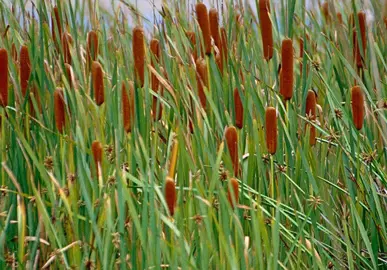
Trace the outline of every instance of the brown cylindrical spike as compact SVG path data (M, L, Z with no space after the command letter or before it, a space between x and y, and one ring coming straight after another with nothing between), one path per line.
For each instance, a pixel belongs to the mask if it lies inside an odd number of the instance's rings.
M340 25L341 24L342 25L343 24L343 20L341 12L337 12L337 19Z
M234 100L235 118L235 126L240 129L243 127L243 118L244 110L242 100L241 100L238 88L235 88L234 91Z
M222 43L219 30L218 12L215 8L211 8L209 12L209 18L211 35L214 40L214 42L220 53L215 56L219 58L218 63L219 61L218 66L220 70L221 74L223 71L223 52Z
M294 60L293 51L293 44L291 39L284 39L282 43L282 47L281 54L282 58L281 65L280 88L280 92L282 96L283 96L285 100L289 100L292 98L293 90L293 82L294 78L293 77L294 69L293 64Z
M238 179L232 178L229 180L229 184L227 197L230 204L233 210L238 203L239 199L239 184L237 180Z
M360 12L358 13L358 17L360 32L360 37L362 46L362 50L361 52L361 47L357 36L356 25L354 24L353 36L354 56L356 63L356 64L358 68L362 68L364 64L364 59L362 58L366 56L367 39L366 38L366 16L364 12Z
M327 23L330 23L331 19L329 11L329 6L328 2L324 2L321 7L321 11L324 18Z
M93 87L96 104L99 106L103 104L104 102L104 81L103 76L104 76L103 72L102 67L99 62L95 61L94 61L92 65L92 77Z
M268 61L272 58L273 54L273 42L272 23L269 16L270 12L270 4L269 0L260 0L259 3L259 17L261 28L261 34L263 47L264 57L266 61Z
M265 120L266 141L268 152L272 155L276 154L277 142L277 113L275 108L273 107L269 107L266 109Z
M160 53L160 48L159 41L156 39L152 39L150 43L150 50L152 54L151 64L153 68L156 68L156 63L160 62L159 61ZM152 115L154 120L158 120L161 118L162 112L162 106L161 102L157 108L158 103L158 99L154 95L153 99L152 108ZM159 92L159 88L160 86L158 78L152 72L151 77L151 87L153 91L157 93ZM158 109L159 113L157 115L157 111Z
M131 132L132 128L132 124L134 117L134 84L131 80L131 82L129 82L129 94L127 91L126 85L124 81L122 84L122 106L123 124L124 128L127 133Z
M26 46L22 46L20 52L20 80L22 93L23 97L25 96L28 86L28 82L30 77L31 71L31 65L30 58L29 54L28 49Z
M59 39L62 35L62 27L58 7L55 6L53 9L53 13L51 16L52 32L52 36L55 44L57 45L58 43L56 36L56 33L58 33Z
M360 86L354 86L351 90L352 111L352 115L354 124L356 128L358 130L362 129L363 125L365 112L364 103L364 99L363 92Z
M73 86L73 82L74 78L73 77L73 71L71 65L70 65L66 63L65 66L65 70L66 74L65 74L69 84L70 88L74 87Z
M207 9L204 3L199 3L197 4L196 5L196 13L198 22L201 29L204 42L204 50L207 55L211 55L211 36L208 16Z
M221 32L222 46L223 57L224 61L226 64L227 66L228 61L227 57L228 53L227 54L228 50L227 36L226 29L223 27L221 27L220 30Z
M196 76L198 88L198 93L201 104L204 109L206 108L206 96L203 88L208 86L208 82L207 65L205 60L201 58L197 58L199 59L196 62L196 67L197 71Z
M63 90L59 88L57 88L54 93L54 104L55 120L56 126L59 132L62 133L65 126L65 103L64 99Z
M64 62L71 65L71 60L72 60L71 56L70 45L72 45L73 41L72 37L69 33L65 32L62 35L61 41L62 45Z
M169 211L170 215L173 216L175 211L176 201L176 190L175 183L173 179L169 177L166 178L165 187L165 198Z
M314 91L310 90L309 90L307 94L306 103L306 114L309 120L315 120L316 118L316 95ZM310 137L309 141L311 146L315 145L316 141L316 129L313 125L309 124L305 125L308 127L310 127Z
M92 152L95 164L96 172L97 177L99 177L101 172L100 172L99 168L101 167L102 170L102 161L103 147L101 142L97 141L93 141L92 144Z
M145 57L144 36L144 32L142 28L140 27L135 27L133 30L132 45L134 61L136 81L142 88L144 84L144 75Z
M237 177L239 176L239 166L238 147L238 137L236 128L234 126L230 126L225 129L225 138L230 155L233 164L234 176Z
M196 46L196 37L194 32L190 31L189 31L186 33L189 40L191 44L191 54L195 61L196 63L197 58L198 58Z
M8 55L6 50L4 49L0 49L0 106L5 107L8 105L8 88L9 80L8 75L9 77L8 68Z

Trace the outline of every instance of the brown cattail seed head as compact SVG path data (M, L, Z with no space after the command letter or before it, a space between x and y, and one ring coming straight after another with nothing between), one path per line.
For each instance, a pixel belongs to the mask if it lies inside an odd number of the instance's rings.
M328 2L324 2L321 7L321 11L324 18L327 23L330 23L331 20L329 10L329 6Z
M235 126L240 129L243 127L243 118L244 110L242 101L240 95L239 91L241 91L237 88L235 88L234 91L234 100L235 118Z
M20 80L22 93L23 97L24 97L26 93L31 72L31 65L30 58L29 54L28 49L26 46L22 46L20 52Z
M343 20L341 12L337 12L337 19L340 25L341 24L342 25L343 24Z
M87 36L87 49L86 47L88 60L89 62L93 61L96 61L98 58L99 47L98 36L96 31L93 30L89 32Z
M211 35L214 40L215 44L218 49L221 54L222 52L222 44L220 35L219 30L218 12L215 8L211 8L209 11L209 18Z
M173 179L169 177L166 178L165 187L165 198L169 211L170 215L173 216L175 211L176 201L176 192L175 183Z
M71 56L70 45L72 45L73 41L72 37L68 32L64 32L62 35L61 40L62 45L64 62L71 65Z
M103 72L102 67L99 62L95 61L94 61L92 65L92 77L93 87L96 104L99 106L103 104L104 102L104 91Z
M0 49L0 106L5 107L8 105L8 75L9 77L8 70L8 55L6 50L4 49Z
M150 43L150 50L152 54L152 57L151 64L154 69L159 61L160 53L160 45L158 40L156 39L152 39ZM154 120L157 120L161 118L162 114L162 104L159 104L159 107L157 107L158 103L158 99L154 96L153 98L152 109L153 114L152 115ZM153 91L158 92L159 90L159 81L157 77L152 72L151 77L151 86ZM159 113L157 115L157 111L158 109Z
M206 6L202 3L198 3L197 5L196 3L196 13L198 22L201 29L204 42L204 50L207 55L211 55L211 35L210 31L209 20Z
M95 166L97 174L96 174L98 178L100 176L99 167L103 166L102 165L102 159L103 147L101 142L97 141L93 141L92 144L92 152L95 164Z
M63 90L59 88L57 88L54 93L54 104L55 120L56 126L59 132L62 133L65 126L65 104Z
M52 32L52 36L55 44L57 44L56 33L58 33L59 37L59 39L62 35L62 27L59 12L58 8L55 6L53 9L53 13L51 16Z
M365 113L364 102L364 98L362 90L360 86L354 86L351 90L352 109L352 113L353 121L355 126L358 130L362 129L363 125L364 117Z
M238 177L239 173L239 166L238 147L238 137L236 128L234 126L230 126L225 129L225 138L230 155L233 164L234 176Z
M270 10L270 4L269 0L260 0L259 3L259 17L261 28L261 34L263 47L264 57L266 61L268 61L272 58L273 54L273 38L272 27L272 23L269 16Z
M304 47L304 42L303 38L300 38L299 41L300 53L299 58L300 56L300 74L302 74L303 63Z
M144 37L144 32L142 28L140 27L135 27L133 30L132 45L134 60L135 69L136 81L142 88L144 84L144 72L145 58Z
M364 61L363 57L365 57L367 44L366 35L366 14L363 12L359 12L358 15L359 26L360 32L360 38L362 46L362 50L361 52L361 47L357 36L356 25L354 25L353 36L354 55L356 62L356 64L358 68L362 68L364 63Z
M311 120L315 120L316 118L316 95L314 91L310 90L309 90L307 94L306 103L306 114L310 121ZM310 145L315 145L316 141L316 128L312 125L307 124L309 125L306 126L310 126Z
M293 44L291 39L284 39L282 43L282 48L281 52L282 60L281 65L280 88L280 92L284 98L286 100L290 100L292 96L293 92L293 79L294 81L293 74L294 70L293 63L294 59L293 52Z
M196 76L198 88L198 93L201 104L204 109L206 108L206 96L203 88L208 86L208 81L207 66L206 61L202 58L198 58L198 60L196 62L196 67L197 71Z
M191 54L194 59L195 63L197 59L198 58L196 46L196 37L194 32L190 31L189 31L185 34L187 34L187 38L189 39L191 46Z
M73 71L71 65L70 65L66 63L65 66L65 74L69 84L70 88L72 88L74 84L73 83Z
M273 107L269 107L266 109L265 118L266 139L267 148L269 153L273 155L276 153L277 143L277 122L276 109Z
M226 29L223 27L220 28L222 43L222 48L223 58L226 64L228 63L227 55L228 55L227 53L228 49L227 36Z
M131 82L129 82L129 93L127 92L127 88L125 82L122 82L122 106L123 124L124 128L127 133L131 132L132 128L132 122L134 118L134 84L131 80Z
M239 198L239 185L237 179L233 178L232 177L229 181L228 194L227 198L232 208L233 208L238 204ZM234 203L235 201L235 205Z

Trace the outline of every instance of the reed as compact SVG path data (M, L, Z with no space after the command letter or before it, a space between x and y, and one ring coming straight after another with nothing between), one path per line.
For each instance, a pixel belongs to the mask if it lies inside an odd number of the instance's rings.
M73 39L70 33L66 32L65 31L62 35L61 40L63 52L63 55L64 63L71 65L72 60L70 48L73 42Z
M236 178L231 178L229 181L228 187L228 191L227 198L230 204L233 209L238 205L239 197L239 184Z
M102 170L102 160L103 148L102 143L96 140L92 142L92 147L91 145L93 157L95 165L96 172L96 176L98 177L102 175L102 171L99 170Z
M211 53L211 33L210 28L208 15L206 5L203 3L199 3L197 4L196 5L196 10L197 20L201 30L204 44L204 51L206 55L210 55Z
M206 96L204 91L204 87L208 87L208 79L207 66L206 62L203 58L199 58L196 62L196 78L197 82L198 92L199 99L203 108L206 109Z
M159 40L155 39L152 39L150 43L150 50L152 54L151 64L153 68L156 68L156 64L159 63L160 53L160 49ZM162 106L161 102L157 108L158 102L158 98L154 96L153 98L152 105L152 110L153 114L152 115L154 120L157 120L161 119L162 113ZM159 92L160 84L158 78L152 72L151 74L151 87L153 91L157 93ZM158 113L157 115L157 111L158 109Z
M363 126L364 118L365 115L364 100L363 92L360 86L354 86L351 90L352 111L352 114L353 122L357 130L361 130Z
M225 138L229 152L232 162L233 166L234 176L237 177L239 176L239 166L238 147L238 136L236 128L234 126L230 126L225 128Z
M266 139L266 143L268 151L272 156L276 153L277 145L277 113L275 108L273 107L269 107L266 109L265 116L265 123Z
M28 49L26 46L22 46L20 50L20 63L19 67L20 71L19 73L20 75L20 81L23 98L25 96L28 86L28 84L31 72L31 65L29 53Z
M309 90L307 94L306 103L306 107L305 112L307 116L307 117L310 121L314 121L316 118L316 95L314 91L310 90ZM309 124L307 124L305 128L310 127L310 135L309 140L311 146L315 145L316 141L316 129L313 125Z
M55 122L57 130L61 133L63 133L66 121L65 118L65 104L63 91L61 88L57 88L54 92L54 104Z
M8 54L6 50L4 49L0 49L0 106L5 107L8 105L8 88L9 82L8 63Z
M280 88L280 92L283 97L286 101L291 99L293 94L294 72L294 68L293 64L294 60L293 51L293 43L291 39L284 39L282 43L281 54L282 59L281 62Z
M169 212L170 215L173 216L175 212L176 202L176 189L174 179L168 176L166 179L165 184L164 192L165 198L165 200L167 204Z
M99 62L95 61L94 61L92 65L92 79L94 95L96 103L99 106L103 104L104 102L104 81L103 76L104 76L103 72L102 67Z
M128 133L132 131L132 128L134 116L134 84L131 80L129 83L129 94L126 88L126 83L122 81L122 88L121 86L122 96L122 110L123 122L124 130Z
M273 42L272 23L270 19L270 1L268 0L260 0L259 3L259 18L261 29L261 34L264 57L265 60L268 61L272 58L273 54Z
M142 28L138 26L134 28L133 27L132 45L134 61L135 71L136 83L140 85L142 88L144 85L144 75L145 57L144 36L144 32Z
M234 91L234 101L235 119L235 126L240 129L243 127L243 123L244 111L243 105L238 88L235 88Z

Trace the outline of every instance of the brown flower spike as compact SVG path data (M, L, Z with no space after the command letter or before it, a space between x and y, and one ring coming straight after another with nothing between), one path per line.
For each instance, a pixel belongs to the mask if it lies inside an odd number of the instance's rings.
M53 9L53 13L51 15L52 34L52 37L56 45L58 44L57 42L56 33L60 34L59 35L59 38L61 38L62 34L62 27L60 17L59 10L57 6L56 5Z
M230 126L225 128L225 138L230 155L233 165L234 175L236 178L239 174L239 166L238 147L238 137L236 128L234 126Z
M102 143L96 140L92 142L92 152L95 164L97 178L98 177L100 176L100 167L102 167L102 158L103 148Z
M223 67L223 51L221 38L219 30L218 12L215 8L211 8L209 12L209 18L211 35L214 40L215 45L218 49L220 53L216 56L219 57L218 63L217 63L220 70L222 73Z
M99 106L103 104L104 102L104 87L103 76L104 76L103 72L102 67L99 62L95 61L94 61L92 65L92 77L93 87L96 104Z
M266 61L268 61L272 58L273 54L273 38L272 27L272 23L269 16L270 12L270 4L269 0L260 0L259 3L259 17L261 28L261 34L263 47L264 57Z
M363 92L360 86L354 86L351 90L352 111L352 115L354 124L356 128L356 129L361 130L363 126L364 116L365 115L364 100Z
M243 118L244 110L242 101L240 97L239 89L235 87L234 92L234 100L235 118L235 126L240 129L243 127Z
M222 43L222 49L224 62L227 64L228 62L227 55L228 47L227 40L227 36L226 29L223 27L220 28Z
M293 77L294 69L293 64L294 60L293 51L293 44L291 39L284 39L282 43L281 55L282 57L281 67L280 84L280 92L283 97L285 100L289 100L292 98L293 90L293 82L294 78Z
M28 49L26 46L22 46L20 50L20 80L22 93L23 97L25 96L28 86L28 82L30 77L31 71L31 65L30 58L29 54Z
M129 83L129 94L128 94L125 82L122 82L122 106L123 124L124 128L127 133L131 132L134 113L134 84L131 80Z
M64 32L62 35L61 40L62 45L64 62L71 65L72 58L71 57L70 45L72 45L73 41L72 37L68 32Z
M134 61L135 69L136 83L138 83L142 88L144 84L144 73L145 57L144 36L144 32L142 28L138 26L133 29L132 45Z
M227 197L230 204L233 210L238 203L239 199L239 184L236 178L232 178L229 180L229 184Z
M165 198L169 211L170 215L173 216L175 211L176 201L176 192L175 183L173 179L169 177L166 178L165 187Z
M0 49L0 106L5 107L8 105L8 86L9 80L8 75L9 77L8 70L8 55L6 50L4 49Z
M306 103L306 116L307 114L309 120L315 120L316 118L316 95L314 91L310 90L309 90L307 94ZM310 145L315 145L316 141L316 129L313 125L309 124L307 124L306 127L310 126Z
M205 59L201 58L197 58L199 59L196 62L196 67L197 71L196 73L196 77L198 88L198 93L201 104L204 109L206 109L206 96L204 91L204 87L208 87L208 82L207 65Z
M210 31L209 20L206 5L203 3L200 3L196 4L196 10L197 20L201 29L204 42L204 50L207 55L211 55L211 35Z
M360 38L362 46L362 50L361 52L361 48L357 35L356 26L354 23L353 34L353 49L355 61L358 68L362 68L364 64L364 58L366 54L367 41L366 38L366 14L362 11L358 13L358 17L360 33ZM355 22L352 18L353 23Z
M152 54L151 64L153 68L156 68L156 63L160 62L159 61L160 55L160 48L159 41L156 39L152 39L150 43L150 50ZM154 120L158 120L161 118L162 114L162 104L160 103L158 108L158 101L157 97L153 96L152 110L153 114L152 115ZM160 84L158 78L152 72L151 74L151 86L153 91L157 93L159 92ZM157 111L158 109L158 113L157 115Z
M87 36L87 46L86 50L88 59L89 62L94 61L96 61L98 57L99 47L98 36L96 31L93 30L89 32Z
M273 107L269 107L266 109L265 118L265 125L266 137L266 141L268 152L272 155L276 154L277 142L277 113L275 108Z
M197 59L198 58L196 46L196 37L194 32L190 31L189 30L186 34L189 41L190 41L191 47L191 54L194 59L195 63Z
M56 126L59 132L62 133L65 126L65 104L63 90L59 88L57 88L54 93L54 104L55 120Z

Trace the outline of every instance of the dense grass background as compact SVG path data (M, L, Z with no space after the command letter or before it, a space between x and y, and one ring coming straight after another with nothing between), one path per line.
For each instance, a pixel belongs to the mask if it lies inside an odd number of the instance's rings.
M41 0L35 1L32 10L25 10L24 0L12 0L12 9L0 0L0 46L9 52L9 100L7 108L0 108L1 123L0 138L1 165L0 184L0 268L70 268L189 269L303 269L320 268L379 269L387 267L386 199L387 171L387 131L386 127L387 87L387 26L383 20L387 14L384 1L370 0L366 8L360 1L330 2L331 22L327 22L318 7L306 11L305 0L282 1L273 8L274 57L268 62L264 61L258 17L247 4L225 1L216 4L228 37L227 65L222 76L213 56L206 57L209 81L206 111L201 108L197 93L195 66L190 54L191 46L185 31L195 31L199 46L201 35L192 6L185 1L166 1L162 10L154 10L161 19L146 34L146 64L150 64L149 37L160 39L161 63L154 68L162 79L164 91L162 96L150 89L150 70L146 67L144 87L135 89L135 117L131 134L124 133L121 111L121 82L134 79L132 45L132 27L149 23L132 5L130 14L104 12L95 1L63 1L53 4ZM225 127L235 123L233 89L239 88L244 106L244 127L238 131L239 156L242 172L239 178L239 206L232 210L227 200L227 186L232 173L232 163L223 135ZM95 105L89 70L86 64L86 39L88 30L97 30L100 45L98 59L104 69L105 101L102 106ZM295 84L293 97L286 105L279 94L278 67L281 61L281 41L287 37L293 39L295 59ZM374 15L367 26L367 49L362 70L357 70L353 57L352 27L348 23L349 16L365 8ZM51 32L51 13L54 5L58 6L62 27L74 37L71 49L75 86L70 86L66 75L61 44L55 46ZM21 95L18 62L11 58L12 44L28 46L32 70L26 99ZM318 140L314 147L309 146L309 133L304 127L309 121L305 114L305 100L308 89L316 90L321 109L315 122ZM265 140L264 119L266 106L274 106L278 112L278 146L275 156L268 155ZM366 115L363 130L356 130L352 121L350 90L355 84L360 85L365 95ZM176 212L171 218L164 197L164 184L171 162L177 166L174 175L177 192ZM64 89L67 124L62 134L55 128L53 91L59 87ZM91 148L94 139L104 144L102 174L98 178ZM151 115L152 99L156 96L163 107L162 120L154 121ZM304 39L304 56L299 58L299 37ZM340 25L335 14L342 13L344 23ZM171 159L174 145L177 151L176 163ZM240 23L236 22L236 14L242 14ZM43 108L39 114L37 96ZM189 129L189 119L193 122L193 133ZM31 90L35 83L37 90L36 96ZM130 15L132 24L125 23Z

